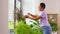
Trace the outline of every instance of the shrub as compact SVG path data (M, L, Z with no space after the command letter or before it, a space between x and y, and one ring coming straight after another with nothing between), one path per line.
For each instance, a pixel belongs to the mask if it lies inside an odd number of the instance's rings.
M16 26L15 30L14 30L16 34L42 34L40 30L39 32L40 29L38 29L38 27L34 28L33 28L29 25L23 23L23 21L20 21ZM40 27L39 27L39 28L40 28Z
M52 31L57 31L58 30L57 26L59 26L51 20L53 19L50 19L49 22L52 28Z

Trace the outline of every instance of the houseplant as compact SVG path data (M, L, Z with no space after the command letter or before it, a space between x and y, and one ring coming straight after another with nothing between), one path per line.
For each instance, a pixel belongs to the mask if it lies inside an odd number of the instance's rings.
M14 30L15 34L42 34L42 32L41 28L40 28L38 23L40 22L36 21L34 22L30 21L34 24L29 25L27 24L26 23L25 19L21 17L21 19L19 23L15 26L16 28ZM31 27L31 25L32 25L32 26Z
M57 26L59 26L55 23L54 22L51 18L49 21L49 22L52 28L53 29L51 30L56 32L58 30Z
M37 29L38 31L35 30L35 28L33 30L31 26L23 23L24 21L21 21L16 25L15 32L16 34L43 34L41 33L42 32ZM39 32L38 31L39 31Z
M34 23L30 25L33 29L35 31L39 33L39 34L43 34L43 32L41 28L40 29L40 24L38 20L34 20L36 21L30 21L30 22Z

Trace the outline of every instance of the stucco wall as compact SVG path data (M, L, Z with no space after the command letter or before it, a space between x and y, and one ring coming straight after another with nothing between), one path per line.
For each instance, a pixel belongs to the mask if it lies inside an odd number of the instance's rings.
M59 0L41 0L42 3L43 1L46 5L46 9L49 14L53 13L54 14L58 14L59 12Z
M59 11L58 20L58 24L60 27L60 0L59 1ZM58 29L58 34L60 34L60 31Z
M0 34L9 34L8 31L8 0L0 0Z

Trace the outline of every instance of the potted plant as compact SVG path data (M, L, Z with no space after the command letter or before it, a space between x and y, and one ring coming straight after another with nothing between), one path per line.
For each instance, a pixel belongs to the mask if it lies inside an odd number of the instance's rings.
M58 30L57 26L59 26L55 23L54 22L52 19L52 17L49 21L50 24L52 28L52 31L55 32Z
M20 20L20 22L16 25L16 28L14 30L15 31L15 34L42 34L42 31L41 28L39 27L39 25L38 25L38 21L34 22L32 25L29 25L25 23L25 20L23 19ZM35 26L36 26L36 27ZM35 27L35 28L34 27Z

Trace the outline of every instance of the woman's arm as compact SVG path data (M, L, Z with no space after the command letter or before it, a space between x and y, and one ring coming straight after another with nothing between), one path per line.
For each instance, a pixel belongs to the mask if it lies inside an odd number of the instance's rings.
M29 18L33 20L37 20L43 17L37 15L33 15L29 13L27 13L29 14L24 16L25 18Z
M34 16L34 17L30 15L28 15L28 18L35 20L37 20L41 18L42 18L42 17L35 15Z
M27 14L33 17L36 17L36 15L33 15L29 13Z

